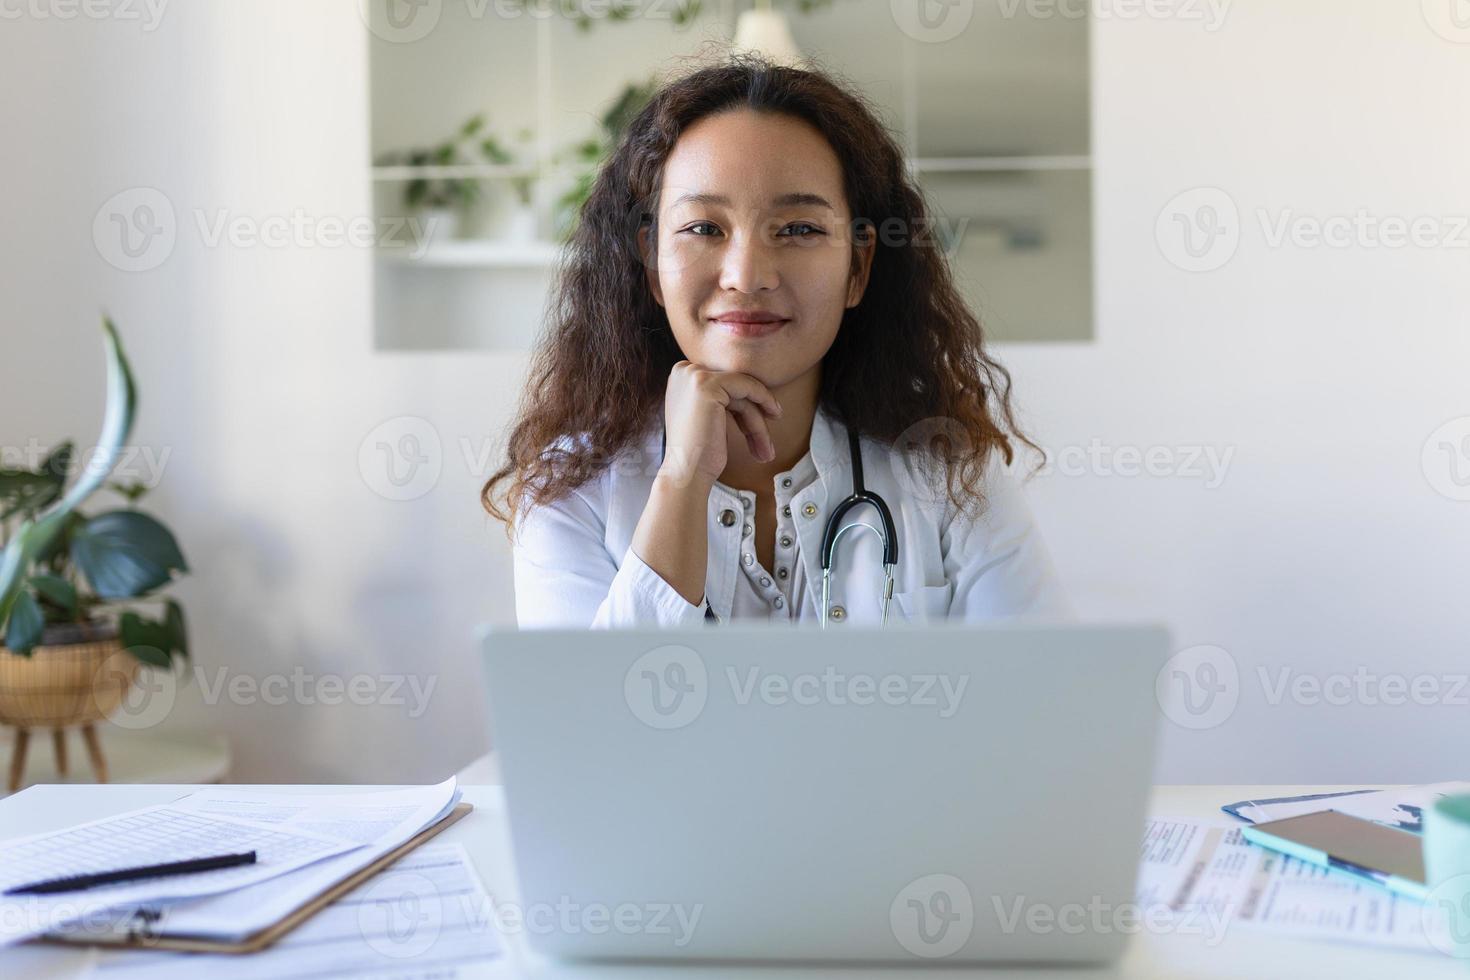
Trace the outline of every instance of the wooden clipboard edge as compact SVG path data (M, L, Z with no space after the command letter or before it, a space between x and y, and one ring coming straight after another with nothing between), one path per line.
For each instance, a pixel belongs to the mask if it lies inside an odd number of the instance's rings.
M87 945L117 949L137 949L235 954L249 954L268 947L335 900L363 883L464 817L473 810L473 804L461 801L444 817L369 864L347 876L298 907L279 921L235 943L192 936L155 936L133 933L123 940L82 939L59 936L42 936L36 941L56 945Z

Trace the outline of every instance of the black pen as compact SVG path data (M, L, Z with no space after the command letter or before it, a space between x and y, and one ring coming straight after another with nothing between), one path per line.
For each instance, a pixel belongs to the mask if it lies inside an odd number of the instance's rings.
M96 886L153 877L193 873L256 863L256 851L194 859L57 878L7 889L3 895L45 894L87 889Z

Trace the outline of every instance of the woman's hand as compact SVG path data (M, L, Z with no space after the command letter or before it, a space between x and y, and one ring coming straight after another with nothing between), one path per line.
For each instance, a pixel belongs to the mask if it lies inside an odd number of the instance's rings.
M630 549L692 605L703 601L707 559L708 505L711 490L728 463L727 431L731 423L739 427L756 459L767 462L774 458L774 448L765 419L781 415L781 408L767 387L747 374L707 370L683 359L674 366L668 382L665 401L666 442L664 460L651 488L649 499L634 533Z
M774 446L767 425L767 418L777 418L783 410L768 388L754 377L743 373L714 371L681 359L672 369L667 385L665 401L666 447L660 474L670 476L681 487L693 482L708 490L723 472L728 462L727 431L732 423L743 433L753 458L764 463L775 458Z

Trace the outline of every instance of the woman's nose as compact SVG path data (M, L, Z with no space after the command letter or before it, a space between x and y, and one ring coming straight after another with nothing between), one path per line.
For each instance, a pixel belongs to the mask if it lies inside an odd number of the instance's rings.
M773 289L780 284L776 258L776 251L772 244L764 241L758 232L742 232L733 236L723 255L720 282L721 288L749 292Z

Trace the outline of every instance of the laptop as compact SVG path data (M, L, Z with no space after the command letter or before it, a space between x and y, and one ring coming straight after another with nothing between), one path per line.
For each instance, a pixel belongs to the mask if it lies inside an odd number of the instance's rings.
M520 892L516 918L530 947L553 957L944 963L1018 962L1107 963L1119 957L1138 920L1134 891L1160 716L1154 681L1167 656L1167 632L1154 626L963 625L954 624L827 629L771 624L656 630L486 632L483 637L494 745L500 758Z

